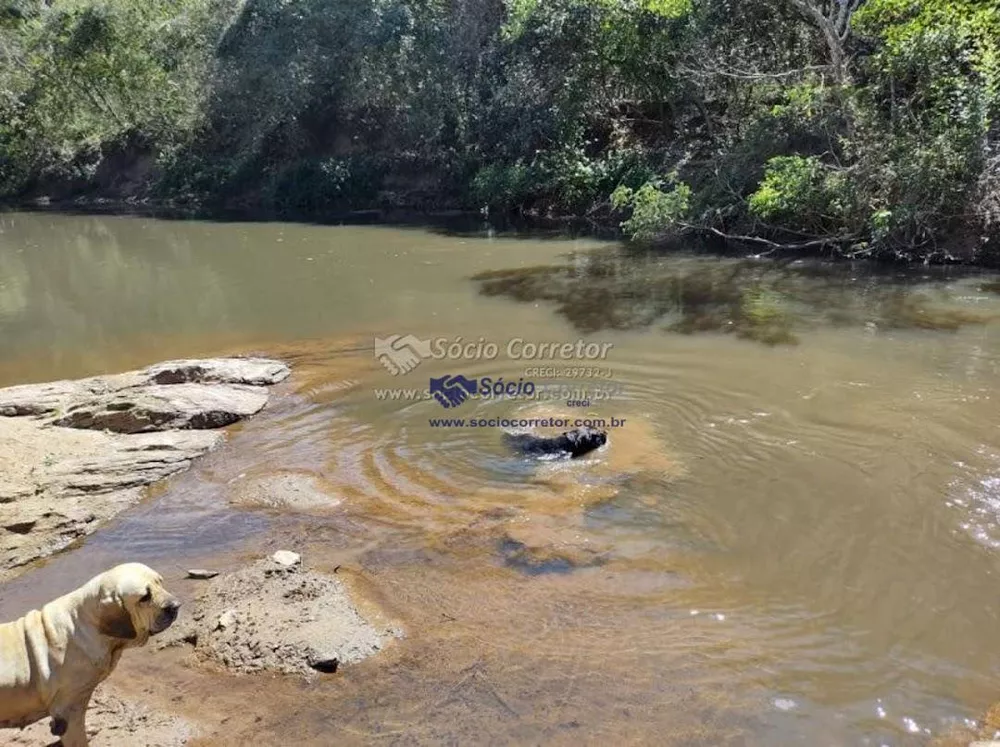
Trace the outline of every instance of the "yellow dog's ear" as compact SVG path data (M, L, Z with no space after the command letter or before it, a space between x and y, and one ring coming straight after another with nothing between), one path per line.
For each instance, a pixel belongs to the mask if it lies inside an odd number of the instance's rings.
M129 640L137 638L137 633L129 613L117 598L106 598L100 603L98 621L98 629L101 634L115 638Z

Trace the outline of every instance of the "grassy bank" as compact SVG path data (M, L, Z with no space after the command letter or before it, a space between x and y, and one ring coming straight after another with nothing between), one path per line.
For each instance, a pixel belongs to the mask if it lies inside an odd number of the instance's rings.
M1000 264L1000 0L337 0L1 0L0 5L0 199L10 203L45 197L55 201L129 201L319 216L360 209L461 210L582 217L601 225L619 225L637 241L659 241L694 234L777 254L816 251L840 255Z

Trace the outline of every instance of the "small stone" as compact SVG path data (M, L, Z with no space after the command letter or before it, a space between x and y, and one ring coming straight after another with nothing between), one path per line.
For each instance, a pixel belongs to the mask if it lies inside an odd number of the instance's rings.
M237 614L235 610L230 609L221 614L217 622L216 629L221 630L231 627L236 623L237 618Z
M187 572L187 578L198 580L207 580L215 577L219 575L219 572L205 569L189 569Z
M336 658L322 658L322 659L309 660L309 666L313 669L322 673L332 674L337 672L339 665L339 660Z
M299 554L289 551L283 550L279 550L272 555L271 558L276 563L285 567L291 567L297 565L301 562L301 557Z
M772 702L776 708L782 711L790 711L796 708L796 703L793 699L779 697L774 699Z

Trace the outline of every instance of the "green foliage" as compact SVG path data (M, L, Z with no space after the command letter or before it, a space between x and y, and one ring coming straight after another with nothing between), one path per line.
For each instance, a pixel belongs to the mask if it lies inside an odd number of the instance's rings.
M477 171L471 182L473 200L479 205L509 209L518 207L530 198L536 187L535 177L532 168L519 161L512 164L488 164Z
M855 17L855 31L878 42L877 50L860 66L868 84L858 92L864 107L858 112L856 141L850 147L859 167L858 173L871 191L867 228L871 239L891 249L931 244L940 236L961 228L976 182L985 167L991 122L1000 114L1000 4L994 0L928 0L918 4L896 0L870 0Z
M638 187L656 175L637 151L626 149L614 149L590 157L584 147L563 147L550 151L542 151L528 163L520 159L512 163L490 163L478 170L472 180L472 196L475 207L486 206L493 208L526 210L536 206L544 206L546 210L562 213L583 213L593 205L605 201L614 189L620 186Z
M953 236L1000 234L997 199L1000 98L1000 0L867 0L833 40L803 4L822 14L836 11L837 3L808 0L463 0L0 0L0 197L103 189L142 158L157 158L144 186L161 198L315 213L388 204L442 204L539 214L581 214L600 219L625 211L624 232L642 242L682 228L757 236L792 243L815 238L895 256L926 252Z
M764 221L783 223L802 231L816 233L835 230L846 222L845 212L852 203L847 176L840 170L826 166L818 156L795 156L775 156L767 161L764 177L756 191L748 197L748 207L751 215Z
M676 183L670 191L663 191L658 184L647 183L635 190L622 185L612 195L612 205L617 210L631 208L632 216L621 224L626 234L636 241L648 241L674 228L676 223L685 217L690 205L691 189L686 183Z
M765 220L778 219L807 210L812 210L826 202L825 177L822 165L817 157L787 156L775 156L767 162L765 176L758 190L749 197L749 208L751 213Z
M86 177L88 165L93 166L102 145L128 139L153 141L165 150L178 142L176 135L190 130L199 115L207 76L211 7L206 0L147 0L140 2L57 0L50 5L19 16L21 21L0 35L10 64L0 67L0 193L14 191L46 171Z

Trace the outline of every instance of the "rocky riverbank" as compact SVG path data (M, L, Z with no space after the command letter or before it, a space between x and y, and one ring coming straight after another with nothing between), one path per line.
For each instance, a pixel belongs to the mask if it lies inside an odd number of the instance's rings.
M268 387L287 379L290 369L281 361L259 358L221 358L172 361L125 373L71 381L24 385L0 389L0 582L12 577L28 564L57 552L140 500L147 486L189 467L192 460L218 446L225 439L219 429L261 412L269 398Z

